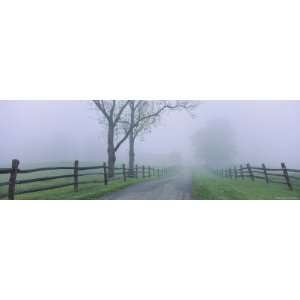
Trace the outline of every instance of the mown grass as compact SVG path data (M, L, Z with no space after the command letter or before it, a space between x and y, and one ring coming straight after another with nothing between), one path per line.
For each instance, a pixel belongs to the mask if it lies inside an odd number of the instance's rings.
M130 185L136 184L146 180L141 178L139 179L129 179L125 182L122 180L110 181L106 187L103 183L97 183L87 184L80 186L79 184L79 192L74 192L73 186L51 190L26 194L17 195L16 198L18 200L37 200L41 199L46 200L60 200L64 199L77 200L91 200L98 199L107 194L124 188Z
M79 177L79 192L74 192L74 186L70 186L54 189L24 194L16 195L16 200L37 200L41 199L48 200L73 199L91 200L100 198L106 194L119 190L133 184L139 183L143 181L158 178L155 176L148 178L129 178L124 182L121 174L121 170L116 170L117 174L117 178L111 181L109 180L108 185L104 185L104 176L99 174L90 175ZM73 183L73 177L66 178L50 180L25 184L20 184L16 185L16 192L58 185ZM73 174L73 170L55 170L51 171L44 171L25 174L18 174L17 179L20 180L63 175L69 175ZM99 170L83 170L78 173L82 174L104 172L101 169ZM52 165L48 164L45 164L43 165L31 165L25 167L27 168L48 167ZM0 195L7 195L7 186L2 186L0 189ZM0 175L0 182L4 182L8 181L8 174ZM88 162L90 163L81 163L81 166L90 166L101 165L98 163ZM54 166L72 166L72 163L55 163ZM95 180L100 182L92 183L80 184L89 181L93 181ZM7 196L0 197L0 199L7 199Z
M262 180L256 180L253 182L249 179L232 179L219 177L206 173L193 173L192 194L193 199L214 200L232 199L235 200L239 199L244 200L249 199L253 200L264 199L268 200L277 199L300 199L300 189L296 188L292 191L285 185L277 184L273 183L267 184Z

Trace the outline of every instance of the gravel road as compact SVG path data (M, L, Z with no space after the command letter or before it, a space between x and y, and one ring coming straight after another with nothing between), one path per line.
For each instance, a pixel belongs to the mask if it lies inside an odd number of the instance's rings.
M170 199L186 200L191 199L192 182L190 174L182 174L180 175L171 177L163 178L159 180L153 180L144 182L139 184L133 185L121 190L107 195L100 199L115 200L172 200Z

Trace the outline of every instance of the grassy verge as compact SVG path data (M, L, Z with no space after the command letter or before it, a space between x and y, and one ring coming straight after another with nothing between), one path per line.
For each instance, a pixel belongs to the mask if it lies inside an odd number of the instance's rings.
M116 170L116 175L117 179L108 182L108 186L103 184L104 178L103 174L96 174L79 177L79 191L75 193L72 185L65 187L42 191L31 193L16 195L16 200L37 200L42 199L47 200L80 199L84 200L93 199L98 199L107 194L121 189L133 184L137 184L146 180L157 179L157 177L153 176L149 178L127 178L126 182L123 181L122 170ZM20 192L33 189L37 189L59 185L73 183L73 177L68 178L63 178L16 185L16 191ZM72 175L74 170L52 170L50 171L42 171L31 173L21 174L23 173L18 174L17 180L23 180L46 177L65 175ZM74 162L54 162L52 163L30 164L25 165L23 164L19 167L22 169L59 166L72 167ZM0 186L0 195L4 196L0 199L7 199L7 186ZM81 167L100 165L102 164L98 162L80 162ZM86 174L104 172L101 170L81 170L79 174ZM7 174L0 174L0 182L7 182L9 175ZM89 181L100 181L97 183L84 183ZM1 167L10 167L8 165ZM146 175L148 174L146 170Z
M106 187L103 183L96 183L86 184L83 186L79 186L79 191L75 193L72 186L51 190L26 194L17 195L16 200L37 200L41 199L46 200L60 200L64 199L81 200L91 200L98 199L107 194L124 188L130 185L136 184L144 181L149 179L145 179L139 178L141 179L129 179L125 182L122 180L110 181Z
M243 180L239 179L237 180L217 177L206 173L194 173L193 176L192 195L193 199L221 200L224 199L250 199L254 200L259 199L300 199L300 190L299 188L293 191L290 191L287 186L278 184L267 184L261 180L257 180L254 182L248 179Z
M16 199L21 200L35 200L42 199L49 200L72 199L80 199L84 200L89 199L99 199L105 194L119 190L133 184L136 184L146 180L156 179L158 177L154 176L147 178L137 178L139 179L127 178L126 182L123 181L123 177L120 170L116 171L116 177L120 178L112 181L109 181L107 186L103 185L104 178L102 174L97 174L103 170L81 170L79 174L92 174L85 176L79 177L79 191L75 193L72 185L65 187L48 190L16 195ZM67 178L55 179L24 184L16 184L16 191L20 192L33 189L38 189L58 185L69 184L73 184L73 177ZM53 170L51 171L42 171L24 174L20 173L17 178L19 180L23 180L46 177L65 175L73 175L73 170ZM1 199L7 199L7 186L0 186L0 196L5 195ZM0 182L7 182L9 174L0 175ZM72 163L54 163L54 166L72 166ZM44 165L29 165L25 168L33 168L49 166L49 164ZM81 163L81 166L99 165L99 163L88 162L86 163ZM89 181L100 181L96 183L84 183Z

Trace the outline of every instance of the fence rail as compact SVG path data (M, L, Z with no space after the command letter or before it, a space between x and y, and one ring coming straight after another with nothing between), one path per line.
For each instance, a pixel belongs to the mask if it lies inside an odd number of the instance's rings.
M300 185L300 169L293 169L287 168L285 163L283 161L281 164L281 168L267 168L263 163L261 167L255 166L251 166L248 162L245 166L241 165L238 167L234 166L233 168L226 168L213 170L213 173L218 176L237 179L241 178L243 180L246 178L250 178L253 182L256 179L260 179L264 180L267 184L271 183L275 183L287 185L290 190L293 190L294 187ZM282 177L283 181L275 180Z
M91 183L97 183L107 185L110 181L121 180L125 181L129 178L137 178L141 177L143 178L156 176L159 177L170 175L174 169L174 167L160 168L156 168L148 166L140 166L136 165L133 169L126 168L125 164L120 167L114 168L114 177L108 177L108 167L106 164L95 166L88 166L80 167L78 160L74 161L74 165L71 167L48 167L29 169L19 169L19 160L13 159L11 168L0 168L0 175L6 174L9 175L8 181L0 182L0 187L7 186L7 194L0 194L0 198L6 197L10 200L14 200L16 195L24 194L55 189L69 186L73 186L75 192L79 192L79 185ZM56 184L44 187L37 187L25 190L18 191L16 189L18 185L55 180L65 178L73 178L73 181L69 183ZM18 180L18 174L29 174L37 172L54 171L58 170L69 170L74 172L71 174L66 174L53 176L37 177L37 178ZM100 174L101 180L78 181L80 177L89 176L99 176ZM88 170L100 170L100 172L88 173L84 173L80 174L80 171L86 171Z

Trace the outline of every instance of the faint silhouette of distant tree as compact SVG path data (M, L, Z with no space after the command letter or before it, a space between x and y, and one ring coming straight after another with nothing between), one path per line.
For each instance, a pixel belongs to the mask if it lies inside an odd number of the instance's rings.
M192 137L192 143L194 147L195 155L197 159L202 161L206 167L221 167L232 164L236 156L237 152L237 146L236 141L235 132L233 128L230 123L226 120L220 119L209 121L205 127L197 131Z

